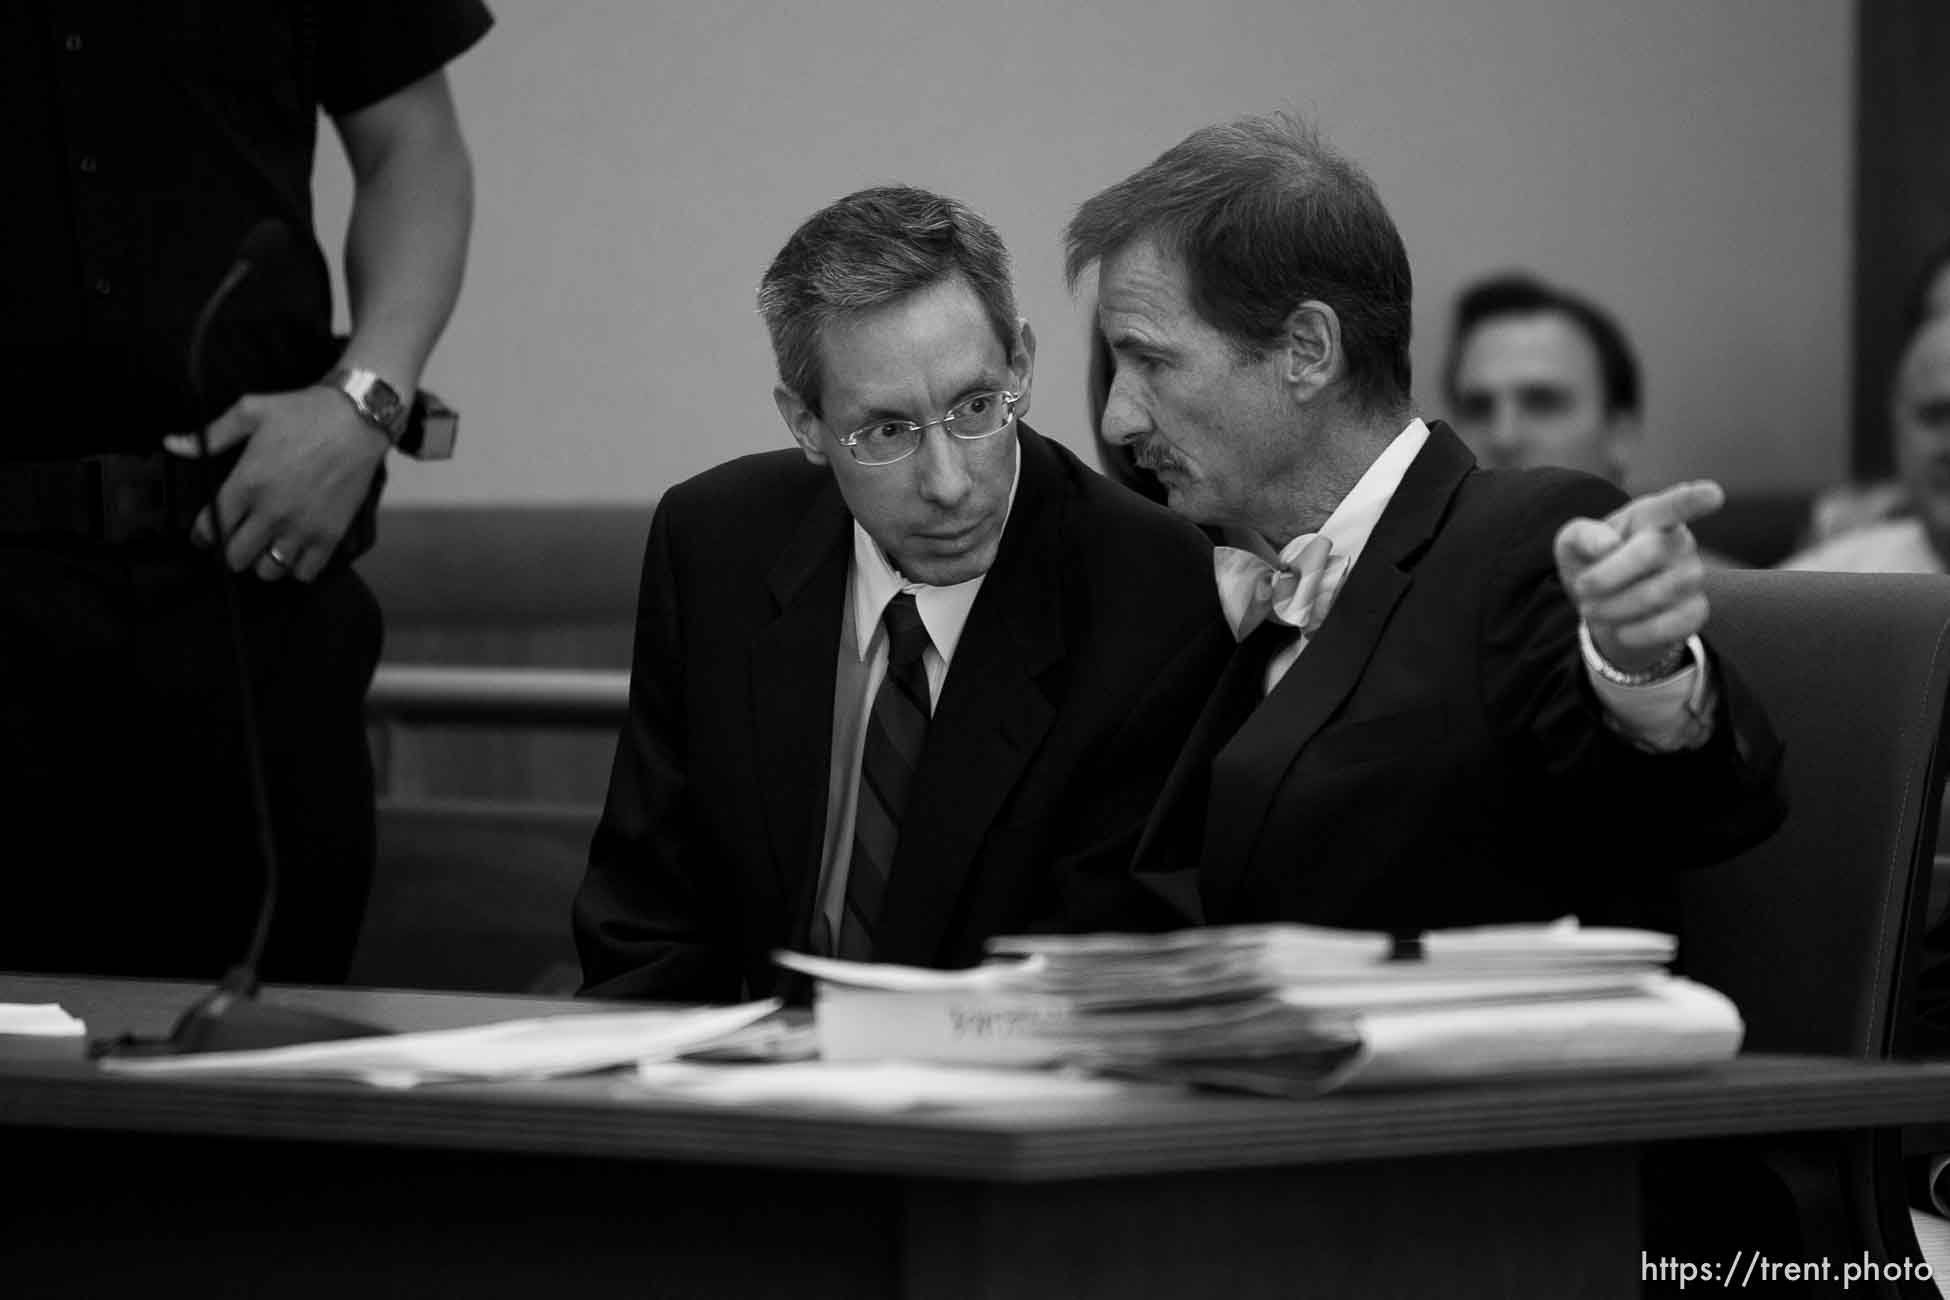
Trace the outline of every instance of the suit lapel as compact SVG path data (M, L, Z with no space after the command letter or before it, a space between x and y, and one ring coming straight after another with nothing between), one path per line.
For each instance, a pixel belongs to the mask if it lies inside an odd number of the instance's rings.
M1055 708L1037 678L1063 655L1060 595L1060 467L1037 435L1023 427L1018 434L1022 462L1016 497L997 557L972 608L932 720L909 800L876 936L878 960L924 965L934 961L957 902L999 811L1020 780L1055 717Z
M1474 462L1461 442L1440 422L1431 422L1429 438L1407 470L1323 624L1296 663L1214 758L1200 863L1201 892L1209 918L1224 921L1273 800L1291 766L1353 689L1411 581L1413 566L1439 528L1451 497Z
M756 639L751 652L751 705L756 734L759 793L791 943L803 947L822 848L832 740L834 680L851 544L851 519L835 484L827 480L767 580L779 612Z
M1235 648L1184 743L1142 833L1133 858L1133 871L1140 884L1166 902L1180 924L1197 925L1205 921L1198 886L1198 849L1204 824L1213 758L1227 744L1260 703L1264 669L1279 647L1291 639L1270 619Z

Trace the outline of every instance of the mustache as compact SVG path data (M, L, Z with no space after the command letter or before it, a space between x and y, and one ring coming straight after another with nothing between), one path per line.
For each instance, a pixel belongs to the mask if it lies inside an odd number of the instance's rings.
M1132 450L1133 460L1139 467L1154 473L1164 470L1177 470L1183 468L1183 463L1173 451L1159 443L1148 440L1135 445Z

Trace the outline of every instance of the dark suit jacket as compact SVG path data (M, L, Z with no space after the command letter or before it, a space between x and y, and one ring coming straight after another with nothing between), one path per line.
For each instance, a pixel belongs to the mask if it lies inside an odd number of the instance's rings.
M620 738L609 794L573 917L588 993L622 997L721 1000L774 989L773 948L805 945L815 900L828 786L835 666L851 548L851 520L830 473L787 451L740 458L668 491L651 524L639 603L629 721ZM1231 645L1214 593L1209 544L1192 526L1102 478L1024 427L1018 492L995 562L971 611L929 727L876 935L881 960L942 967L976 963L990 935L1069 926L1098 911L1094 891L1124 887L1138 831Z
M1268 656L1256 635L1235 652L1171 777L1138 852L1137 878L1169 907L1144 919L1154 925L1284 920L1396 931L1579 915L1585 922L1673 926L1668 872L1724 858L1773 832L1785 810L1778 786L1779 747L1757 703L1725 660L1713 660L1719 700L1715 738L1697 751L1652 756L1609 730L1579 657L1576 612L1555 575L1552 537L1573 516L1603 517L1625 500L1616 487L1568 470L1482 471L1448 428L1433 422L1430 439L1410 467L1319 631L1277 688L1255 707L1257 682Z

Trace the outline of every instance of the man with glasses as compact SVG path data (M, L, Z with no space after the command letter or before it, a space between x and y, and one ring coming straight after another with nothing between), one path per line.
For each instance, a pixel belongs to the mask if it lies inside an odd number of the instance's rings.
M974 964L992 934L1079 925L1117 892L1144 818L1230 644L1211 585L1211 548L1192 526L1106 481L1027 427L1035 337L1016 313L1007 253L991 226L960 203L915 189L890 186L849 195L806 221L773 260L758 294L780 372L774 398L798 449L741 458L667 491L652 521L641 590L628 719L574 918L588 994L618 997L723 1001L776 990L770 952L785 946L856 959L936 966Z

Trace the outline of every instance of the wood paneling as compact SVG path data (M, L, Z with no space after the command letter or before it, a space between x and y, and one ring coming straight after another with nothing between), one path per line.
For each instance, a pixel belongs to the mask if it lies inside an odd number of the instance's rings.
M628 670L642 548L652 506L598 507L393 508L380 516L378 545L359 565L386 613L387 663ZM383 792L399 800L471 800L596 806L603 800L615 739L612 729L509 726L406 726L376 723L371 737Z

